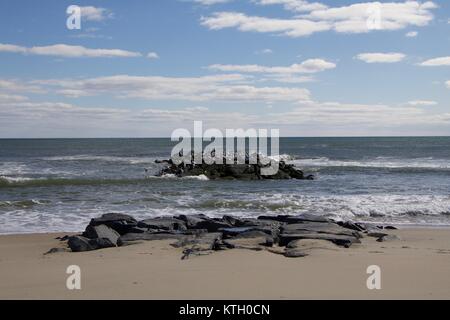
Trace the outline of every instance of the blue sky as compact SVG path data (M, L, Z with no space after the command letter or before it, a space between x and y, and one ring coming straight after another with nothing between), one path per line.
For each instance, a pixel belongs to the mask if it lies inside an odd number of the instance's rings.
M282 136L368 136L391 135L450 135L450 3L446 1L384 1L377 3L355 1L247 0L196 0L64 1L44 0L38 1L2 0L0 6L0 137L136 137L169 136L176 127L192 128L194 119L204 121L205 127L226 128L279 128ZM68 30L66 8L71 5L81 6L81 30ZM377 23L368 28L368 19Z

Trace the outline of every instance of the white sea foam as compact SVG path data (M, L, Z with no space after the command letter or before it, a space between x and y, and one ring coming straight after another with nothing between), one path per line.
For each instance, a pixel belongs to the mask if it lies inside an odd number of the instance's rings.
M249 194L232 194L226 198L218 196L214 197L203 195L198 196L185 191L180 194L162 197L163 207L134 206L129 209L118 210L107 203L102 203L97 207L80 205L75 207L63 205L49 210L38 204L46 204L45 200L33 200L26 209L19 205L3 208L0 217L0 234L15 233L70 231L82 231L91 218L110 211L128 213L139 219L168 215L204 213L214 217L219 217L226 214L249 217L254 217L263 214L267 215L312 213L338 220L350 220L404 224L441 225L450 225L450 196L436 195L400 195L390 194L368 195L306 195L275 193Z
M41 160L48 161L94 161L115 162L119 162L133 164L138 164L153 163L158 158L152 157L134 157L112 156L90 155L73 155L69 156L61 156L45 157Z
M4 176L0 176L0 181L2 180L8 183L16 183L28 181L32 181L33 180L32 178L24 177L18 177Z
M359 160L333 160L326 157L322 157L316 158L295 159L290 162L300 167L361 167L384 168L414 168L421 169L419 168L428 169L450 169L450 159L444 159L422 158L408 159L404 159L383 157L379 157L371 159Z
M193 176L186 176L182 178L186 179L190 179L204 181L208 181L209 179L206 175L202 174L201 175Z

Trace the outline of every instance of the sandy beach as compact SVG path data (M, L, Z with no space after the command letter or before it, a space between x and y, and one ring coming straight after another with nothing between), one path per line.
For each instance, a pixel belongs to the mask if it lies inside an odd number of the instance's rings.
M313 250L307 258L287 258L267 251L229 250L185 260L180 259L182 250L170 246L171 241L149 241L134 245L80 253L63 252L44 255L51 247L65 247L56 237L63 234L0 235L0 299L316 299L450 299L450 229L422 228L395 230L400 239L381 243L367 237L360 243L348 249L332 246L325 249ZM81 290L67 290L66 285L66 270L69 265L78 265L81 269ZM366 270L369 265L378 265L381 269L381 290L369 290L366 285L367 275Z

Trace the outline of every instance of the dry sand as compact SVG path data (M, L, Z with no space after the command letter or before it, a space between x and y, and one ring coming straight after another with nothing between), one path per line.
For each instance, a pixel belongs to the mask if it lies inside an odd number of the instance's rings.
M450 299L450 229L408 229L395 231L402 240L380 243L370 238L364 238L362 244L346 249L336 247L331 250L313 250L310 256L303 258L288 258L265 251L230 250L215 253L211 255L181 260L181 249L172 248L169 241L154 241L130 246L83 253L67 252L43 255L48 249L64 245L54 239L59 234L12 235L0 236L0 299L202 299L416 299ZM66 268L70 265L78 265L81 269L81 290L67 290L66 285ZM381 290L368 290L366 284L368 265L377 265L381 267Z

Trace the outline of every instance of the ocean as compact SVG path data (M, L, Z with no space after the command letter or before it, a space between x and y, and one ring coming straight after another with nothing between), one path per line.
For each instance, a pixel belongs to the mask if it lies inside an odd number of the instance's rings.
M107 212L122 212L141 218L169 215L202 213L212 216L232 215L247 216L311 213L341 220L354 220L381 223L425 225L450 225L450 137L380 137L376 138L280 138L280 152L285 160L317 178L313 181L294 180L282 181L267 180L255 181L212 181L199 177L185 178L163 177L150 177L162 168L154 160L169 158L174 143L164 138L144 139L0 139L0 234L67 231L81 231L91 218Z

